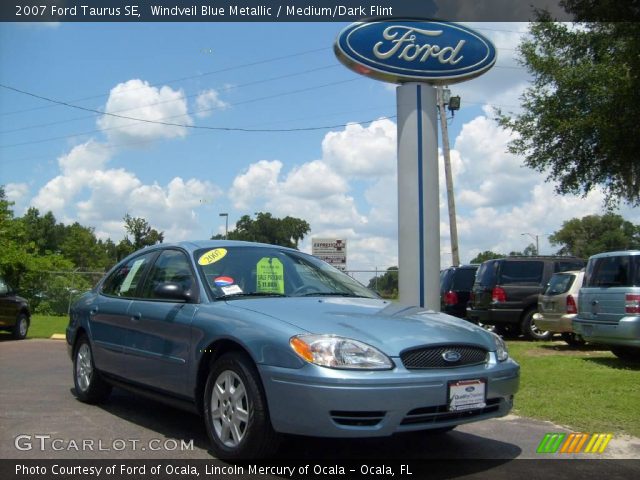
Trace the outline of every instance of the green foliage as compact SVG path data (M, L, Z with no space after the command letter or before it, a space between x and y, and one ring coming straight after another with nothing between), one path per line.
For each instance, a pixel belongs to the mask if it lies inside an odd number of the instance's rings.
M483 262L488 260L500 258L504 258L505 256L504 254L496 253L492 251L485 251L480 253L470 261L470 263L475 264L483 263Z
M125 223L125 228L128 234L132 236L133 240L132 242L127 235L117 246L116 249L118 259L121 259L133 252L144 247L162 243L164 239L164 232L159 232L151 227L149 223L144 218L136 217L132 217L127 213L123 219Z
M398 266L393 266L388 268L384 274L371 278L367 287L375 291L384 298L398 298Z
M236 224L235 230L229 231L227 238L231 240L237 240L258 242L277 245L292 248L297 248L299 243L310 230L310 225L304 220L297 218L288 216L282 219L273 217L271 213L263 213L261 212L256 214L256 220L252 219L249 215L245 215L240 218ZM220 234L211 238L218 239L223 238Z
M608 213L602 216L596 215L589 215L580 219L576 218L563 222L562 228L552 234L549 238L550 243L555 246L561 246L557 253L561 255L574 255L582 258L586 258L597 253L609 251L632 249L640 249L640 225L635 225L616 214Z
M144 219L125 216L126 227L134 242L127 237L117 245L109 239L105 241L97 239L92 228L85 227L77 223L67 226L57 221L51 212L41 215L37 209L31 208L21 217L15 219L12 209L13 204L6 199L4 188L0 185L0 273L11 286L28 299L34 312L50 314L66 314L69 303L78 293L90 289L103 272L109 268L119 259L139 248L163 241L163 233L155 230ZM86 272L98 272L95 276Z
M524 156L526 166L548 174L548 180L557 182L556 190L561 194L587 194L598 186L604 191L606 204L611 207L623 200L633 205L640 205L640 165L638 158L640 139L638 124L640 107L640 22L586 22L576 27L566 24L551 22L547 13L539 15L539 21L531 24L530 35L519 45L520 61L533 76L533 82L521 98L522 113L510 115L498 111L498 122L518 134L509 146L510 152ZM593 2L582 0L569 0L565 3L582 19L595 18L589 10Z

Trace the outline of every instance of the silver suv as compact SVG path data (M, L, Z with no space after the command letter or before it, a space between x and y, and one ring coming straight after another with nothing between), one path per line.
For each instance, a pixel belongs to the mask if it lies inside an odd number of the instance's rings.
M590 258L586 269L584 285L580 292L578 303L578 314L573 321L573 328L575 333L582 336L586 341L608 346L615 355L624 360L640 360L640 250L631 250L597 254Z

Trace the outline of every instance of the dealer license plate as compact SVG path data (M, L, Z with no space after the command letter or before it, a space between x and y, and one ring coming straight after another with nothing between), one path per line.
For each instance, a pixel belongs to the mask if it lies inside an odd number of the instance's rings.
M460 380L449 383L449 411L458 411L483 408L486 406L486 382L481 379L475 379L471 380Z

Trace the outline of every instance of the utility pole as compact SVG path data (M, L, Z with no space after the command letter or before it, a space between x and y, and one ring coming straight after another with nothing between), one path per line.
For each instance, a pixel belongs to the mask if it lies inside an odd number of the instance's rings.
M228 218L229 214L227 213L220 213L219 216L221 217L225 217L225 234L224 238L226 241L228 234Z
M460 265L455 205L450 157L450 150L447 121L445 107L445 103L449 103L449 99L444 96L449 94L448 88L445 92L442 86L437 86L438 105L441 127L444 164L448 205L449 222L452 260L454 266Z

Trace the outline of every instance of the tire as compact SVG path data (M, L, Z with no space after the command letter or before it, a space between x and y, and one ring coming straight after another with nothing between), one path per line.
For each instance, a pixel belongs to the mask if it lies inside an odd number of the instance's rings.
M22 313L17 316L16 323L12 331L13 337L14 339L19 340L26 338L29 326L29 317L24 313Z
M583 338L583 337L574 333L570 333L566 332L568 333L562 333L562 338L568 345L576 347L582 346L586 344L586 342Z
M84 403L96 404L105 401L110 395L112 388L102 377L99 371L95 369L91 346L87 337L83 335L78 340L74 352L73 373L75 390L77 398Z
M239 352L230 352L222 356L212 364L206 383L204 395L204 415L207 432L216 457L223 460L252 459L264 458L272 455L278 448L280 437L273 429L270 420L266 400L257 370L247 355Z
M640 362L640 348L628 347L612 347L610 351L620 359L624 361L633 362Z
M536 313L536 309L530 309L524 313L521 325L521 330L526 339L543 341L544 340L548 340L552 337L553 333L548 331L541 330L535 326L533 319L534 314Z

